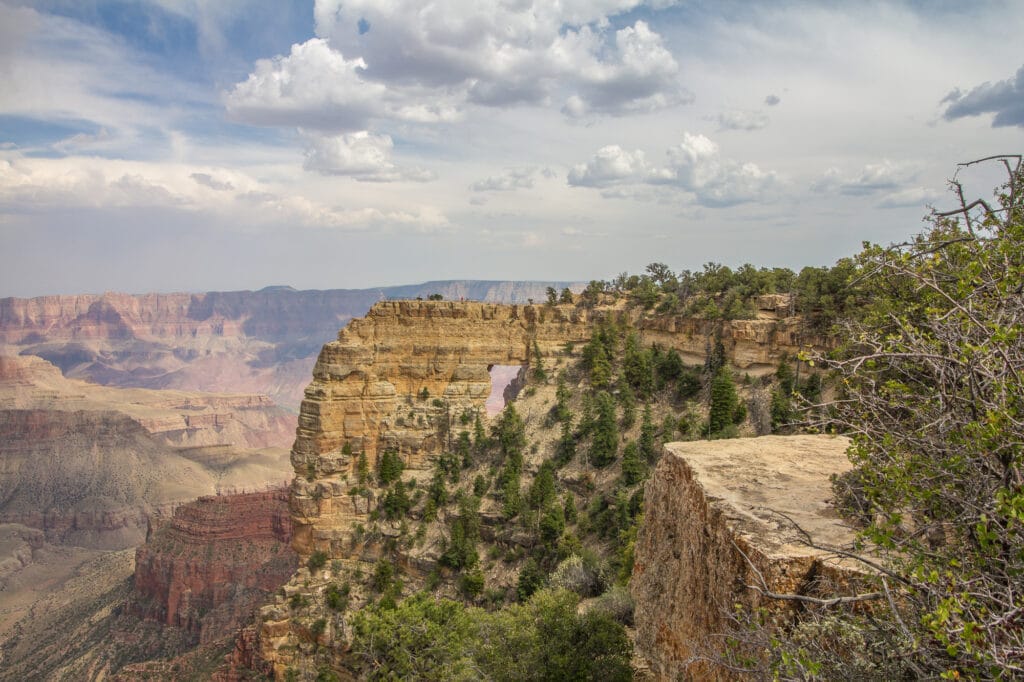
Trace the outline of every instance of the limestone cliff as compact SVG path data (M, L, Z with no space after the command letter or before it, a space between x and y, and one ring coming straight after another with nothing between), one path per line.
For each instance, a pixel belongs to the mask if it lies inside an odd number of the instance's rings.
M659 679L731 679L728 671L705 662L702 657L715 657L725 645L722 635L730 631L729 615L738 604L748 608L767 607L784 621L797 616L793 603L765 599L751 584L779 593L833 596L861 574L856 566L804 545L792 521L809 533L816 543L838 546L851 541L854 536L830 505L830 476L849 469L846 438L826 436L767 436L756 438L666 444L665 453L645 488L645 516L637 538L631 590L636 600L637 651L647 659ZM760 585L759 572L767 585Z

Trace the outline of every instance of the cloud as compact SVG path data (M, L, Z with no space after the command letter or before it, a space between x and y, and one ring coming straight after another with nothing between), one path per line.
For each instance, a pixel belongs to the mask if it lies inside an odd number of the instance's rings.
M564 102L563 113L573 118L603 115L619 116L656 110L692 101L694 96L679 84L679 66L659 35L642 19L613 31L608 18L641 5L641 0L608 0L592 3L507 2L498 0L464 3L454 0L377 2L373 0L317 0L315 14L317 38L292 47L291 54L257 62L250 76L224 94L225 105L235 120L257 125L289 125L335 132L369 129L371 121L386 119L429 123L456 120L468 106L503 107L523 104L545 106L556 100Z
M765 97L764 102L767 106L774 106L778 105L781 101L780 97L774 94L770 94Z
M531 189L534 185L534 177L537 171L534 169L511 169L499 176L491 176L473 183L470 187L473 192L494 191L512 191L518 189Z
M202 173L196 172L189 175L195 182L199 184L217 191L225 191L234 189L234 186L231 182L218 180L208 173Z
M576 165L569 173L568 179L570 186L608 188L623 185L646 185L681 190L692 195L694 200L700 205L719 208L764 199L781 183L775 172L764 171L754 163L743 163L722 157L718 145L704 135L684 133L682 142L666 151L668 161L666 166L658 168L648 164L642 150L628 151L616 145L603 146L587 163ZM654 197L650 193L638 192L634 189L614 189L601 192L607 198L622 198L638 196Z
M581 118L595 113L621 115L654 111L678 104L688 104L694 101L694 95L678 84L679 67L673 56L664 46L661 36L651 30L645 22L637 21L634 25L615 31L613 59L601 60L595 57L601 50L599 39L587 26L575 33L567 33L561 43L555 46L555 51L563 60L565 74L577 74L576 93L567 99L561 111L572 118Z
M609 145L601 148L587 163L575 165L568 174L569 185L580 187L593 187L602 188L617 184L645 182L650 172L643 151L637 150L630 152L617 145Z
M43 213L53 210L135 208L167 208L257 225L280 223L310 227L328 227L361 230L377 225L406 226L418 231L434 230L448 226L448 219L436 207L421 205L398 209L369 206L333 206L235 170L188 165L76 157L54 159L25 157L15 151L0 156L0 210L12 213Z
M823 193L836 193L852 196L861 196L900 190L917 175L908 167L884 159L881 163L865 165L859 172L853 175L845 175L840 169L833 167L826 170L819 179L811 184L812 191Z
M421 169L400 169L391 161L393 142L391 136L374 134L367 131L360 131L355 133L332 136L306 133L307 145L303 167L307 170L326 175L350 176L360 181L377 182L391 182L403 180L426 181L434 179L434 174Z
M939 102L948 105L943 113L945 119L951 121L961 118L986 114L995 114L992 121L992 127L1002 127L1013 126L1024 127L1024 66L1020 66L1014 77L996 83L986 82L973 88L967 94L956 88Z
M878 202L878 206L882 208L898 208L912 206L923 206L928 205L942 196L942 194L934 189L921 187L910 187L886 195Z
M718 122L720 130L739 130L750 131L762 129L768 126L769 122L769 118L767 114L757 111L745 111L735 110L720 113L713 119Z

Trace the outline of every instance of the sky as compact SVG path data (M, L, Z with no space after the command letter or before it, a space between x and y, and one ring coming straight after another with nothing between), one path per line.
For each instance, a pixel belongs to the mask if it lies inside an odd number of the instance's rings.
M711 262L794 268L828 264L857 252L863 242L897 243L921 230L930 207L953 207L946 185L961 161L1024 150L1024 2L874 2L582 0L0 0L0 297L79 293L232 290L287 284L301 289L362 288L445 279L586 280L608 278L662 261L678 272ZM969 195L988 197L1000 179L998 168L986 164L960 173Z

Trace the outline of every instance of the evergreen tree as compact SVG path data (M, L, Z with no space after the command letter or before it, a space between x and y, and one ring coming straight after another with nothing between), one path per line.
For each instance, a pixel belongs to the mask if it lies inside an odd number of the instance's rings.
M535 381L542 382L546 382L547 378L547 374L545 370L542 356L537 341L533 340L533 361L532 374Z
M381 485L386 486L399 479L404 468L404 464L399 454L395 451L391 449L386 449L379 458L378 463L378 477Z
M556 444L556 448L554 462L557 466L563 466L574 460L576 453L576 439L571 428L571 422L566 421L562 423L561 435Z
M610 394L605 391L600 391L596 397L596 414L590 453L590 461L596 467L605 467L616 459L618 444L618 430L616 424L616 413L614 400Z
M650 405L645 405L641 425L639 443L639 454L648 464L653 464L657 458L656 441L656 428L654 424Z
M563 508L563 512L566 523L571 524L576 523L578 517L578 513L574 497L571 492L566 492Z
M518 476L508 478L505 483L502 490L503 505L502 510L504 516L508 519L515 518L522 510L522 500Z
M569 405L571 397L571 393L563 378L560 377L556 389L556 404L554 410L555 419L563 423L569 421L572 417Z
M557 504L549 504L541 516L539 527L541 541L550 548L555 547L565 528L565 523L564 512L562 506Z
M370 473L368 461L365 452L360 451L357 462L357 480L360 485L364 485L368 482Z
M554 466L552 460L547 460L541 466L537 474L534 478L530 486L527 499L530 508L535 509L540 509L548 505L555 497L555 489Z
M644 476L644 465L640 458L639 449L636 442L630 442L625 447L623 451L622 464L622 475L623 483L627 486L631 486L643 480Z
M633 330L627 334L624 346L623 363L623 375L628 383L641 398L646 398L653 392L654 384L653 365L651 361L651 354L641 348L639 338Z
M715 375L711 385L709 419L709 431L712 436L722 433L728 426L732 425L739 405L739 400L731 374L727 368L721 368Z
M472 451L469 433L466 431L460 431L456 446L456 455L458 456L459 462L462 468L469 468L472 464Z
M519 602L524 602L538 590L543 585L544 579L544 574L534 558L530 557L524 563L520 571L517 583L516 595Z
M496 423L494 436L500 448L503 459L517 461L517 466L521 470L523 450L526 446L525 425L515 409L514 403L509 402L503 410L500 420Z

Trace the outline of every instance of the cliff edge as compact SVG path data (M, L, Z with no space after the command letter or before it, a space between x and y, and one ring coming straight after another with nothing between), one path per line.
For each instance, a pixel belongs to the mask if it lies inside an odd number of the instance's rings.
M636 602L636 646L660 679L731 679L730 672L711 663L722 650L734 625L729 618L739 604L747 609L768 608L777 624L798 617L794 603L768 599L760 592L832 596L848 587L860 573L856 566L804 543L795 522L818 544L840 546L853 540L853 531L843 523L831 505L830 476L848 470L847 438L821 435L800 435L669 443L645 489L645 517L638 534L631 590Z

